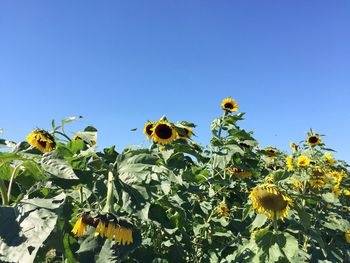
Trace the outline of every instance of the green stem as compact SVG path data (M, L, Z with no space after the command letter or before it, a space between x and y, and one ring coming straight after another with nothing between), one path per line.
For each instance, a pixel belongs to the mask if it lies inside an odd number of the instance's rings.
M4 205L8 205L9 203L9 201L7 195L7 191L6 186L3 180L0 177L0 190L2 198L2 204Z
M107 188L107 192L106 203L102 211L106 213L114 212L113 211L113 204L114 200L113 195L113 185L114 179L113 170L113 166L114 165L110 164L108 170L108 175Z
M223 121L225 117L227 114L227 113L225 110L224 112L220 119L219 131L218 132L218 137L221 138L222 127ZM216 156L215 154L213 158L212 169L212 177L214 177L215 171L216 160Z
M66 134L59 131L55 131L53 132L61 135L67 139L68 141L72 141Z
M278 229L278 227L276 215L274 215L273 224L274 229L274 233L277 233Z
M9 184L7 194L7 199L10 200L10 198L12 187L13 181L16 174L17 170L21 165L17 165L17 167L16 165L11 175Z

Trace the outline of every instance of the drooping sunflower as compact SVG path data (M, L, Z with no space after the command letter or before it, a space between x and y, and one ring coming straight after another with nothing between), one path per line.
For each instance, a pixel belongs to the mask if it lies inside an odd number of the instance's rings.
M332 166L334 165L335 161L331 153L327 152L324 154L324 158L325 158L327 163Z
M222 101L221 105L222 109L228 112L234 112L238 110L238 105L235 100L234 100L231 98L226 98Z
M309 146L314 147L321 144L321 140L319 136L315 134L310 134L307 139L306 142Z
M298 163L296 163L298 167L305 167L309 165L310 163L310 159L306 156L302 155L298 157L297 162Z
M83 236L86 231L87 226L83 221L83 216L79 217L74 226L71 232L75 234L75 235L79 237Z
M27 136L27 138L26 139L28 143L36 148L42 152L47 153L45 152L50 152L55 148L56 144L52 135L46 131L44 130L38 129L33 131Z
M171 123L162 120L155 123L152 129L152 137L154 141L164 145L167 144L171 143L177 136L177 134Z
M293 163L293 156L288 156L286 159L286 163L288 170L292 171L296 169L294 168Z
M265 151L264 156L268 159L273 159L275 158L277 153L278 153L278 149L273 147L267 146L269 147L267 147L263 150Z
M99 236L108 238L110 240L114 240L119 244L124 245L128 245L132 243L133 243L132 229L130 228L124 227L114 222L108 221L99 220L98 224L97 224L95 232L95 236Z
M147 137L147 139L151 139L152 137L152 131L153 133L152 129L154 125L154 122L152 122L148 121L145 125L143 131L143 132Z
M217 212L222 216L227 217L229 216L229 210L226 204L227 203L222 202L222 204L221 202L217 208Z
M274 185L261 185L256 187L252 190L250 194L250 198L252 201L253 207L260 213L264 213L271 219L284 219L288 214L289 208L293 205L293 201L286 195L277 190Z

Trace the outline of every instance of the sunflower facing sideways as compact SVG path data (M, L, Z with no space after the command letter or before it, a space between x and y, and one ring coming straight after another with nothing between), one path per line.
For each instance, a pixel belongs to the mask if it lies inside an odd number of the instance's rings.
M310 134L307 139L306 142L309 146L314 147L321 144L321 141L320 137L316 134Z
M270 184L261 185L256 187L252 190L250 194L250 198L253 206L260 214L264 213L271 219L284 219L288 214L289 208L293 205L293 201L286 195L282 194L279 190L276 189L274 185Z
M230 98L226 98L222 101L221 105L222 109L226 111L227 112L234 112L238 110L238 105L235 100L234 100Z
M44 130L37 129L37 130L32 131L27 137L26 139L28 143L42 152L47 153L47 152L51 152L54 148L56 144L54 140L54 138L51 134Z
M182 139L191 138L193 134L193 132L191 128L189 127L184 126L182 127L181 128L183 133L182 134L178 133L177 132L177 137L178 139Z
M143 131L143 132L147 137L147 139L151 139L152 137L152 131L153 133L152 129L154 124L154 122L152 122L148 121L145 125Z
M177 137L177 133L173 127L172 124L167 121L162 120L157 122L153 125L152 132L152 137L154 141L163 145L171 143Z

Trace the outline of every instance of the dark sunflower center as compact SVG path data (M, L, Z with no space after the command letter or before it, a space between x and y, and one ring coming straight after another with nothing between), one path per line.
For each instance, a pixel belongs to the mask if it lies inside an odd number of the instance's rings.
M186 128L184 128L185 133L187 137L190 135L190 130Z
M152 135L152 130L151 130L153 126L153 124L150 124L146 126L146 132L148 135Z
M233 109L233 104L231 103L225 103L224 106L226 109Z
M260 202L263 207L268 210L276 211L280 211L286 208L288 203L283 198L281 194L277 194L270 193L265 190L261 190L258 194L258 198L260 199Z
M155 132L158 137L162 139L167 139L171 138L172 134L172 128L170 127L166 124L158 124L155 129Z
M314 144L315 143L319 142L318 141L318 137L314 136L310 136L312 137L309 137L309 142Z
M37 141L39 145L43 147L44 148L46 148L47 141L43 141L40 139L37 140Z

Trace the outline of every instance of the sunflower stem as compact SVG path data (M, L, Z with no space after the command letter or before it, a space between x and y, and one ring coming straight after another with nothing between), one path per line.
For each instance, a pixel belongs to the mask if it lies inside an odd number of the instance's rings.
M114 180L113 169L114 168L112 164L109 164L108 171L107 192L106 203L102 211L103 212L108 213L113 212L113 205L114 201L113 192L113 184Z
M0 177L0 189L2 200L2 205L8 205L9 203L9 201L7 195L7 191L6 186L3 180Z
M278 227L276 215L274 215L273 221L274 233L276 234L278 230Z
M11 191L14 178L16 174L17 170L21 165L17 165L17 167L16 165L11 175L9 184L7 194L7 199L10 200Z
M52 133L56 133L59 134L64 137L69 141L72 141L66 134L59 131L55 131Z
M220 122L218 134L218 137L221 138L222 127L223 121L227 114L227 111L224 111L223 115L220 118ZM218 155L214 155L213 159L212 168L212 177L214 177L215 173L216 157Z

